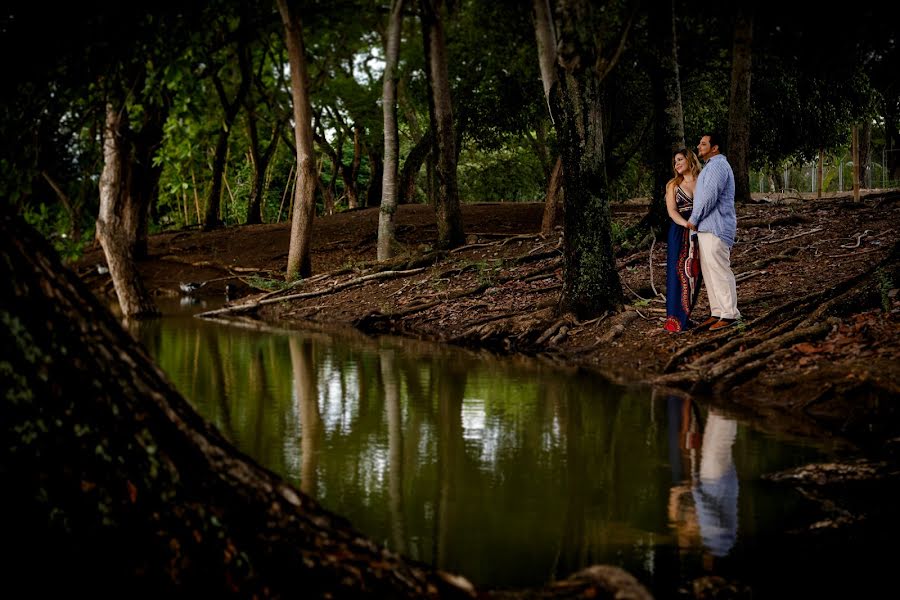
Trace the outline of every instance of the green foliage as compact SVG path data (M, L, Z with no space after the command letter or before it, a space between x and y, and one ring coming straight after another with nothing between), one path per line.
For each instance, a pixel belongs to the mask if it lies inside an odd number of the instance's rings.
M460 156L458 167L459 192L461 201L472 202L495 201L541 201L545 195L546 179L543 170L535 153L519 139L502 143L500 148L493 151L485 151L473 144L466 144Z
M283 280L279 280L257 276L250 276L247 281L250 286L257 289L267 291L280 291L289 287L293 284Z

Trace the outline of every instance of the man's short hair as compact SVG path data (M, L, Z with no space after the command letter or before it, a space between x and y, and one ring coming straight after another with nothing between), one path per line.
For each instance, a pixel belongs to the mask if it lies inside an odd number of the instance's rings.
M721 155L725 153L726 144L725 139L719 132L715 131L706 131L703 135L709 137L710 148L716 146L720 147L718 151Z

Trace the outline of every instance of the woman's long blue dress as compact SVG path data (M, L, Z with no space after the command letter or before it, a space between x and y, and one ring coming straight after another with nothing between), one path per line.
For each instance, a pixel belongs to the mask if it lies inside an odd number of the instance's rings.
M668 235L667 260L667 282L666 286L667 318L664 328L669 331L678 332L691 328L690 315L699 295L701 279L699 259L699 248L696 235L686 228L671 222ZM675 191L676 206L679 214L687 220L692 212L693 200L678 185Z

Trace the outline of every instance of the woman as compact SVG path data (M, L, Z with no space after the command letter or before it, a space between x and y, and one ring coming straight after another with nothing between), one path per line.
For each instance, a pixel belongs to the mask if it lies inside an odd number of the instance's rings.
M664 329L671 332L679 332L692 327L689 317L698 297L700 285L699 252L697 238L692 234L688 220L692 212L694 191L697 178L700 172L700 164L696 155L690 149L678 149L673 155L673 171L675 176L668 183L666 189L666 203L668 213L672 221L668 236L666 297L667 301L667 317Z

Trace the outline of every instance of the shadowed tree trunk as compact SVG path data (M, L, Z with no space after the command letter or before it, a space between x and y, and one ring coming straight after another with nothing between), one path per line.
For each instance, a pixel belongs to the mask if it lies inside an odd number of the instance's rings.
M750 201L749 160L750 128L750 94L753 24L752 7L739 4L735 27L732 62L731 87L728 120L727 157L734 171L735 189L735 201L740 202Z
M551 89L557 80L556 67L556 35L554 31L548 0L533 0L533 16L540 69L545 101L552 119L551 100ZM556 226L560 212L560 199L564 192L562 172L562 158L558 157L548 179L547 189L541 231L544 236L549 236Z
M277 0L278 7L285 29L285 35L291 69L291 85L295 126L295 141L297 156L297 184L295 190L290 243L286 273L286 279L290 281L302 277L308 277L312 273L310 250L313 220L315 208L315 193L317 177L313 149L312 126L312 116L308 95L308 79L301 22L298 15L291 11L286 0Z
M398 62L404 0L393 0L388 24L383 82L384 160L382 179L377 245L377 260L382 261L392 257L392 245L395 239L395 228L394 217L398 202L399 152L399 140L397 124L397 82L396 67Z
M873 185L872 179L871 158L871 138L872 128L871 119L868 118L859 123L859 152L860 174L860 185L864 188L878 187Z
M203 229L207 231L220 227L222 223L219 218L219 213L222 188L222 182L228 150L228 141L232 127L249 88L251 81L251 73L249 55L249 51L244 41L239 39L237 53L241 76L240 84L233 100L229 101L223 84L217 73L213 73L212 79L224 111L224 116L222 127L219 131L214 155L212 181L206 205L206 211Z
M143 178L135 172L128 122L127 111L107 104L103 140L104 164L99 183L100 205L96 226L96 234L102 246L121 310L126 318L143 318L156 316L158 312L151 297L141 282L135 263L136 259L137 236L141 221L147 219L147 193L135 195L134 190L135 180L143 182Z
M459 200L457 178L457 155L450 90L442 12L443 0L421 0L421 15L426 61L426 71L429 91L428 95L431 129L434 133L432 155L435 159L435 194L433 198L436 214L438 236L436 247L443 249L455 248L463 244L465 239Z
M613 254L608 189L603 141L602 79L613 67L621 54L630 24L623 31L618 48L609 59L603 56L597 32L600 19L596 19L592 4L586 0L565 0L557 4L558 65L557 69L558 79L552 104L561 147L565 180L565 228L564 243L565 271L560 306L561 312L572 312L580 319L597 317L602 311L618 309L622 301L622 290Z
M365 207L381 206L382 194L383 172L384 166L381 154L381 148L375 147L367 151L369 162L370 176L366 190L365 201Z
M260 148L256 116L252 107L248 105L248 129L250 140L250 151L252 171L252 176L250 196L248 202L248 208L246 220L246 224L257 224L262 223L262 202L264 182L268 166L275 152L279 135L279 131L283 124L281 121L275 124L268 144L264 150Z
M415 201L416 181L417 175L421 169L422 165L430 155L433 144L431 131L430 128L409 152L404 163L400 176L399 204L405 204Z
M650 34L654 45L654 72L651 77L654 119L653 169L654 181L647 223L659 239L664 239L669 220L665 201L666 185L673 175L672 162L672 152L685 146L685 140L676 35L675 30L673 0L666 0L655 4L649 15Z

